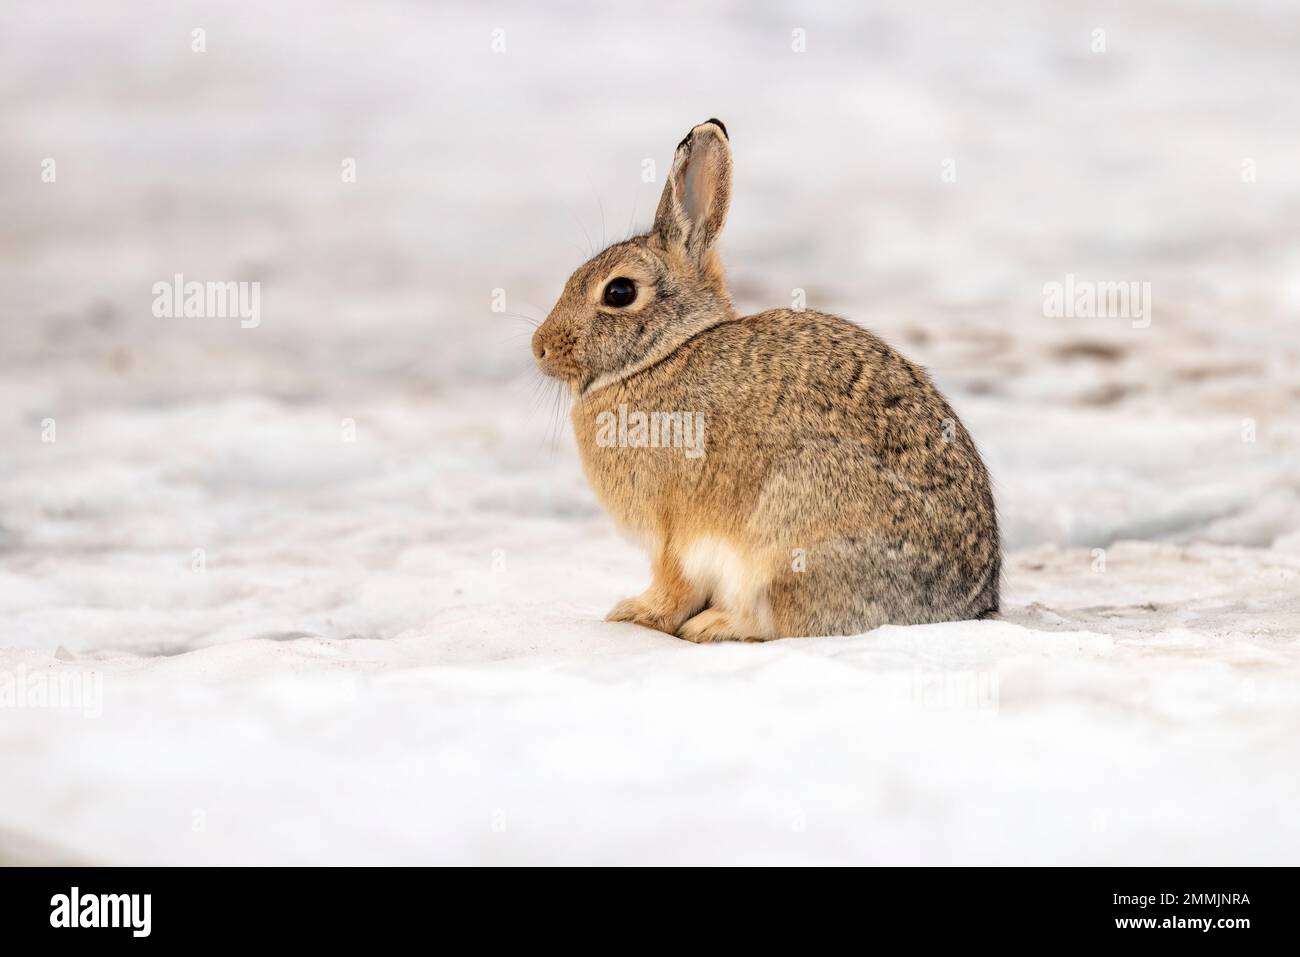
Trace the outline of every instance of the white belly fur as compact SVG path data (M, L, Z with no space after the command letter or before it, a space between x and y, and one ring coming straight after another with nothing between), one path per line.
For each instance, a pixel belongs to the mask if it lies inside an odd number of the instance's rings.
M684 577L709 596L712 606L722 609L754 629L756 634L774 634L774 624L767 594L768 576L755 562L745 560L745 556L724 540L712 536L693 540L679 555Z

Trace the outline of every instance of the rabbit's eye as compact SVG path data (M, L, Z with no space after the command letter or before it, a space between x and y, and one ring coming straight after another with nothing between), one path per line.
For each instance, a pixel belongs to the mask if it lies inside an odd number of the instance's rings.
M636 299L636 287L634 282L628 278L620 277L610 281L605 288L603 296L605 304L614 307L624 307L629 305Z

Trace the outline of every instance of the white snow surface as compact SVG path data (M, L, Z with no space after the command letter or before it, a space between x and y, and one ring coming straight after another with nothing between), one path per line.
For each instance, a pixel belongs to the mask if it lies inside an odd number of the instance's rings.
M419 4L390 2L11 4L0 8L0 243L0 863L721 863L1300 864L1300 360L1299 8L1287 2L896 4ZM993 471L1008 551L1001 619L746 645L699 646L601 617L615 601L646 586L647 559L617 535L584 482L562 408L532 375L528 323L491 312L493 290L504 289L510 311L540 320L587 249L647 223L660 185L641 181L645 158L662 170L684 130L712 114L727 121L736 155L735 200L722 248L738 305L755 312L806 291L809 305L857 319L928 367L975 435ZM174 276L261 282L262 323L153 317L151 287ZM1065 277L1152 283L1152 323L1044 317L1042 286ZM807 53L791 52L791 30L806 29Z

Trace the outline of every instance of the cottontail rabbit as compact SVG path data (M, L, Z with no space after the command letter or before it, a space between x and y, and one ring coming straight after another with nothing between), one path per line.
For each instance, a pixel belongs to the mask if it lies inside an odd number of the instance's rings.
M587 477L612 517L649 547L653 582L641 596L618 602L607 618L640 624L695 642L859 633L885 623L910 624L982 617L997 610L1000 564L997 522L987 472L971 438L924 372L869 332L835 315L782 309L742 317L733 309L715 245L731 201L731 155L728 133L719 120L696 126L679 145L650 233L611 246L577 269L531 344L541 369L571 386L572 420Z

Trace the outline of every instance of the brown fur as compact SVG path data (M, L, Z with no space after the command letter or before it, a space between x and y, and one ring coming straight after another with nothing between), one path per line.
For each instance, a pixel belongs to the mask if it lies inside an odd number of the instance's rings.
M652 232L608 248L576 271L533 343L541 368L569 383L575 397L572 419L586 473L599 498L618 523L646 543L652 558L652 585L641 596L620 602L608 615L695 641L755 640L798 635L859 633L885 623L909 624L979 617L997 611L1000 564L997 524L987 472L970 437L925 373L878 338L844 319L812 311L775 310L740 318L733 309L714 245L730 202L731 150L722 124L712 120L695 128L678 148ZM675 447L607 447L596 440L621 405L632 411L700 413L704 418L704 454L694 459ZM634 280L638 298L622 309L604 305L603 290L615 276Z

